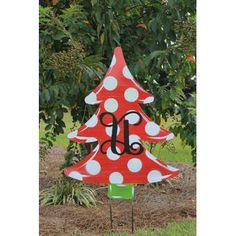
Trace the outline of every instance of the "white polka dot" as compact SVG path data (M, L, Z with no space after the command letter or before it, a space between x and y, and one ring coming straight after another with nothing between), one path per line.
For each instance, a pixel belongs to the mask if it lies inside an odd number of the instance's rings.
M114 172L110 174L109 179L110 183L116 184L120 184L123 183L123 177L121 173L117 172Z
M124 95L125 99L130 102L133 102L137 100L139 95L138 91L136 90L138 89L133 88L129 88L125 90Z
M140 141L140 137L137 135L132 134L132 135L129 136L129 141L132 142L140 142L139 139Z
M118 101L117 103L116 99L112 98L110 98L106 100L104 104L104 107L107 112L115 112L118 108Z
M177 171L179 170L171 166L167 165L168 170L173 171Z
M70 139L72 139L76 137L78 133L78 131L74 131L72 132L71 132L66 136Z
M101 170L101 167L98 161L94 160L91 160L87 162L86 166L86 170L87 170L89 174L93 175L97 175Z
M157 135L160 131L160 128L156 123L152 122L148 122L145 126L145 130L148 135L153 136Z
M88 127L95 127L98 122L98 118L95 114L84 124Z
M166 140L168 141L174 138L174 134L172 133L170 134L166 137Z
M68 176L75 179L80 180L84 179L83 178L83 177L80 173L76 171L71 171L73 172L70 172Z
M140 143L140 137L137 135L130 135L129 138L129 145L132 145L132 143ZM139 146L138 144L134 144L132 147L136 149L140 147Z
M148 97L143 101L143 105L144 104L152 103L154 101L154 97L152 96Z
M110 91L114 90L117 86L118 83L116 78L112 76L109 76L105 78L103 82L103 84L105 89Z
M90 104L96 104L97 102L97 97L95 93L93 92L91 93L87 96L85 98L85 103Z
M112 152L112 151L110 146L107 150L106 156L107 154L108 159L113 160L118 160L120 157L121 156ZM119 148L117 146L116 148L117 152L120 153L121 152Z
M116 59L115 55L113 55L112 60L110 66L111 69L116 63Z
M112 136L112 132L113 128L112 126L110 127L106 127L105 130L107 135L111 137ZM117 136L120 132L120 129L118 125L117 128ZM110 122L110 124L111 124L111 123Z
M127 165L128 169L132 172L136 172L140 171L142 167L142 163L140 159L137 158L133 158L129 160Z
M123 69L123 75L128 79L133 79L133 77L127 66L126 65Z
M149 172L147 178L149 183L160 182L163 178L160 172L156 170L153 170Z
M93 137L90 137L86 139L85 143L96 142L97 140L97 139Z
M136 113L132 113L127 115L126 114L125 119L129 121L129 124L135 124L139 122L140 117L139 117ZM128 113L133 111L134 112L134 110L131 110L126 113Z

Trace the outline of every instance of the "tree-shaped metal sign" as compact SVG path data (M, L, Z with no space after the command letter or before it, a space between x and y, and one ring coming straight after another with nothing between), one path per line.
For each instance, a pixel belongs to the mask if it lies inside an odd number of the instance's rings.
M88 156L74 165L65 169L64 173L68 176L81 181L98 184L109 184L108 196L111 198L119 198L120 191L120 198L128 199L128 196L133 196L133 188L131 184L144 184L158 182L170 177L174 177L178 175L178 170L166 164L155 157L142 145L141 140L149 142L162 142L170 140L174 137L173 133L161 127L150 119L143 111L139 104L147 104L153 102L154 97L146 91L135 81L126 64L121 47L115 47L114 53L110 67L103 81L85 98L85 103L93 105L98 103L98 108L93 116L83 125L77 130L69 133L68 138L73 141L86 143L99 142L94 149ZM121 190L127 187L127 191Z

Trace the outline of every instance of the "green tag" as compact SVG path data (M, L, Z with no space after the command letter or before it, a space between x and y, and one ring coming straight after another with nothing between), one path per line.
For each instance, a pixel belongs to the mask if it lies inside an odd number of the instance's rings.
M132 184L109 184L108 187L108 197L111 199L123 199L130 200L134 198L134 185Z

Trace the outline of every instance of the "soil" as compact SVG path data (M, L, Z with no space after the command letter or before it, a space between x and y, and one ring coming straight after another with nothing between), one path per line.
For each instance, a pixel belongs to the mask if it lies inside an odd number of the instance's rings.
M140 185L135 188L135 199L133 203L134 211L134 215L135 229L144 228L158 228L166 226L169 222L176 222L196 217L196 170L192 165L179 163L168 163L180 170L181 175L177 178L172 180L163 182L157 185ZM99 202L96 207L86 208L80 206L64 205L48 206L40 207L40 236L72 236L79 232L83 232L86 235L99 235L110 231L110 226L109 203L107 196L107 188L100 188L97 192L97 198ZM64 161L64 154L66 150L60 147L54 147L46 158L40 165L40 191L52 185L60 175L60 167ZM131 231L131 202L123 200L112 200L113 222L113 231L118 232L127 231ZM95 189L99 186L93 186Z

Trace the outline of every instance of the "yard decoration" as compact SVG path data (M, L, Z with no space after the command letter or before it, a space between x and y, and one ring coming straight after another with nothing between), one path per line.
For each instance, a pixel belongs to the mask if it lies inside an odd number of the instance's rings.
M143 111L139 104L147 104L153 102L154 98L151 94L146 91L135 81L126 64L121 47L115 47L114 53L109 70L101 83L85 98L85 103L93 105L99 104L94 115L83 125L79 129L68 134L69 139L76 142L88 143L99 142L90 154L82 160L75 164L65 169L64 173L68 176L75 179L89 183L102 184L109 184L108 197L111 199L133 199L134 195L134 184L145 184L158 182L178 175L178 170L157 159L142 145L141 140L151 142L163 142L171 140L174 136L171 132L161 127L150 119Z

